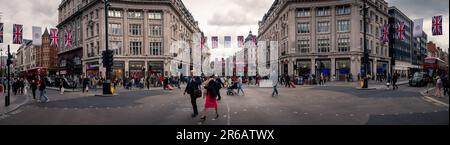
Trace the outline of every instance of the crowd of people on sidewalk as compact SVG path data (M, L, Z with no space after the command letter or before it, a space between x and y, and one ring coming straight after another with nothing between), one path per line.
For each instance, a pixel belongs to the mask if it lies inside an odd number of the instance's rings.
M0 86L0 93L4 96L8 95L8 90L9 90L10 95L17 96L29 95L28 94L28 90L31 89L31 94L32 98L38 102L40 102L45 103L50 101L46 93L46 83L44 79L42 78L27 78L29 79L23 78L16 78L12 77L10 78L10 82L8 85L8 81L6 78L2 78ZM36 91L39 90L39 98L36 98Z

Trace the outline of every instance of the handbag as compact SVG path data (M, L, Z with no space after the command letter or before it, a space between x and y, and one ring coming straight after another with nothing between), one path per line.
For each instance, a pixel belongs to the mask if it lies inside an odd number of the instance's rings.
M194 90L194 95L197 99L198 98L202 97L202 91L200 90Z

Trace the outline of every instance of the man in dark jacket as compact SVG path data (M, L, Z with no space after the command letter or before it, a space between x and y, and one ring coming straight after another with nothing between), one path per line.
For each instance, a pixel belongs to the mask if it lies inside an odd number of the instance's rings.
M188 83L184 92L184 94L185 96L187 92L190 95L192 107L193 107L193 111L192 118L196 117L198 115L197 102L196 104L197 96L195 96L195 91L199 90L201 83L199 79L200 78L196 78L192 77L192 78Z
M216 82L218 86L217 87L218 90L217 91L218 95L217 93L218 97L218 101L222 100L221 99L220 89L224 87L224 84L220 78L216 78Z
M396 83L397 83L399 75L398 73L394 73L392 81L393 89L393 90L398 89L398 87Z
M39 88L40 94L39 101L45 102L45 103L49 101L49 98L47 97L45 89L46 89L46 84L43 78L42 80L41 78ZM42 101L42 98L45 98L45 101Z
M82 82L83 89L82 87L83 91L83 94L85 91L89 91L85 89L88 87L89 83L89 78L85 77Z
M31 87L33 99L36 99L36 93L37 87L37 83L35 79L33 79L30 85L31 85Z
M449 94L449 89L448 78L449 80L448 75L444 75L444 77L442 79L442 83L444 91L444 96Z

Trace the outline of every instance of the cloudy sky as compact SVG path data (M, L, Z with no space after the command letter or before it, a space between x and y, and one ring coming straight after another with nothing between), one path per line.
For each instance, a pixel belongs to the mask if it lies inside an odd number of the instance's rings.
M242 35L246 36L250 30L257 35L258 26L258 22L267 11L274 0L183 0L184 3L191 12L196 20L198 20L201 29L208 36L216 35L217 36L235 36ZM60 0L0 0L0 21L5 23L5 42L12 42L12 25L15 23L24 25L24 38L31 39L31 30L32 26L53 27L57 26L57 10ZM449 44L449 34L448 30L449 22L449 1L445 0L387 0L390 6L396 6L412 19L424 18L424 30L429 36L429 40L436 42L443 48L448 48ZM431 17L435 15L444 15L444 36L435 37L431 36ZM0 48L6 48L6 44L0 44ZM13 50L17 50L17 46L12 46Z

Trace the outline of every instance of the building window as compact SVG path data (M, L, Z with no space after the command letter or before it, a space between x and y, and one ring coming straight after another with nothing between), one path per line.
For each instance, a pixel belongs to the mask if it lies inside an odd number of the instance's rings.
M319 33L326 33L330 32L330 22L318 22L318 30L317 28L318 32Z
M337 6L336 11L336 12L338 15L349 14L351 13L351 7L349 5L345 5L343 6Z
M326 53L330 52L330 40L328 39L319 39L318 42L318 53Z
M150 36L158 37L162 36L162 26L160 25L150 25L149 28L149 32Z
M136 11L129 11L128 13L128 17L131 18L143 18L143 16L142 12Z
M161 56L162 54L162 43L160 42L150 42L150 55L153 56Z
M92 25L89 27L90 31L90 37L93 37L94 35L94 25Z
M150 12L148 13L149 17L148 15L149 19L155 19L159 20L162 19L162 12L152 11L154 12Z
M348 20L339 20L338 23L338 32L349 32L350 30L349 31L350 27L350 21Z
M108 16L111 17L122 17L122 12L119 10L108 10Z
M310 50L310 44L309 40L299 40L298 43L298 48L297 52L300 52L302 54L308 53L310 52L309 48Z
M297 13L297 17L309 17L310 15L310 9L308 8L300 8L302 9L298 9Z
M96 36L98 36L100 32L99 31L100 27L99 29L99 25L100 24L96 23Z
M317 16L327 16L331 15L331 12L330 7L319 7L321 8L317 8Z
M122 35L122 29L121 24L116 24L113 23L109 24L109 34L112 35Z
M141 24L130 24L130 35L132 35L137 36L142 35L141 26L142 28Z
M122 55L122 50L123 44L122 46L122 41L110 41L112 50L113 50L115 55Z
M140 41L130 41L130 51L132 55L142 55L142 42Z
M299 23L298 26L298 33L302 34L306 33L310 33L309 28L309 23Z
M348 38L338 38L337 42L338 44L338 52L346 52L350 51L350 39Z

